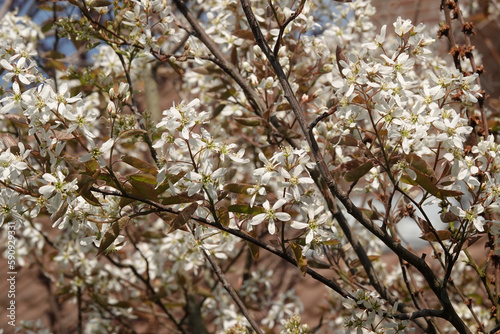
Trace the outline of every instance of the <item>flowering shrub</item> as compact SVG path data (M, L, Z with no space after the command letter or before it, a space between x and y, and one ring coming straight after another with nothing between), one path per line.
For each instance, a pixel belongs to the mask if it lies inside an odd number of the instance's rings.
M436 42L423 25L401 18L377 31L370 20L375 8L366 0L352 2L232 0L191 1L131 0L124 1L76 0L53 3L54 19L41 28L27 18L8 11L0 25L2 151L0 155L0 224L16 226L16 264L40 263L62 300L75 301L83 315L77 325L85 333L126 332L147 321L147 331L194 333L221 332L232 333L263 332L299 333L348 331L386 333L427 332L487 332L500 322L498 291L500 164L498 139L486 124L485 94L480 85L481 68L476 65L471 44L457 45L453 35L473 33L455 1L442 2L444 22L437 35L450 39L452 56L438 57ZM278 293L274 271L258 267L261 248L273 253L274 261L286 261L333 291L323 306L321 319L303 320L304 306L293 289ZM150 93L160 73L167 73L182 99L161 112ZM90 63L71 63L63 48L41 52L45 33L70 41L77 51L89 50ZM431 248L423 254L414 252L404 226L415 225ZM467 249L479 240L486 245L483 262L476 262ZM400 266L390 267L379 257L386 248L399 258ZM456 32L454 20L469 28ZM56 233L46 226L49 218Z

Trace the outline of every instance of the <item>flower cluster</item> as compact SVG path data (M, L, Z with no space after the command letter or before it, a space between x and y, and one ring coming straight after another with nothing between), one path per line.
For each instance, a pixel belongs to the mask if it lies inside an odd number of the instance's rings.
M440 248L433 282L448 281L448 272L460 293L449 299L455 306L445 311L458 316L468 326L493 324L488 313L498 305L480 304L471 298L464 309L465 296L475 296L481 270L471 256L458 255L484 233L490 234L491 257L499 256L500 149L496 135L480 128L478 102L484 98L477 74L459 70L435 57L435 45L423 25L400 18L391 26L382 26L378 34L370 18L375 10L368 0L340 3L333 11L331 2L251 0L257 22L286 78L279 78L253 34L237 0L192 1L187 8L166 0L135 0L119 2L87 1L53 7L79 13L54 22L58 39L69 41L80 53L87 46L92 65L75 63L68 68L60 49L45 53L51 40L44 44L42 30L29 19L9 12L0 21L0 132L0 228L16 226L16 258L18 265L40 264L63 299L86 303L85 332L120 332L147 319L155 326L190 331L210 323L209 331L246 332L253 319L267 332L306 333L310 327L301 321L308 316L293 286L295 277L281 290L280 266L253 261L259 258L258 244L298 267L297 276L321 268L330 271L325 277L316 272L314 277L350 298L330 298L321 306L328 331L350 330L395 333L410 332L414 323L395 320L401 309L400 300L409 301L405 308L420 310L416 292L425 290L429 274L401 259L402 267L393 268L379 260L383 247L407 247L404 224L417 226L424 240ZM166 77L176 90L164 111L163 101L155 101L150 91ZM248 312L242 312L220 282L220 274L228 276ZM304 118L315 138L307 138L298 124ZM288 80L294 97L285 96L282 80ZM22 327L43 330L41 324L24 323ZM439 219L425 205L441 208ZM380 287L395 287L388 297ZM493 280L485 285L484 300ZM191 22L198 14L198 26Z

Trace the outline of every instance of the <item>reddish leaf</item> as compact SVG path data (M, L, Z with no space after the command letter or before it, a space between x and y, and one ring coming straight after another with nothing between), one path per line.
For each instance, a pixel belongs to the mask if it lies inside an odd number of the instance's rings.
M94 196L90 189L95 182L96 180L95 178L84 174L80 174L78 182L79 194L90 204L96 206L101 206L101 204L98 199Z
M451 238L451 232L447 230L441 230L439 231L434 232L436 233L430 232L426 233L421 236L420 238L427 241L433 242L438 241L438 237L440 241L446 240ZM437 238L436 237L437 234Z
M405 159L413 169L418 170L432 179L435 179L435 175L434 171L427 163L423 158L414 153L410 153L409 155L405 156Z
M259 258L259 252L260 248L256 245L251 242L247 241L247 246L248 246L252 256L256 262ZM252 237L256 238L256 231L254 230L250 232L248 232Z
M331 141L331 143L337 144L337 143L342 146L351 146L356 147L360 146L359 141L353 137L348 135L344 136L335 136Z
M27 119L26 117L22 115L12 114L3 115L4 117L12 122L13 122L22 126L25 126L29 124Z
M233 35L240 38L252 41L254 41L254 37L252 31L248 30L246 30L238 29L233 32Z
M135 157L129 156L124 156L120 159L124 162L137 169L149 174L156 176L157 174L157 168L153 165L141 159Z
M132 180L133 180L149 184L155 186L156 186L157 182L156 181L156 177L150 174L138 173L137 174L133 174L128 177Z
M144 130L140 129L129 129L127 130L121 131L119 135L119 138L125 139L126 138L142 135L146 133L148 133Z
M102 239L96 256L100 255L101 254L107 250L109 246L113 244L113 243L120 234L120 233L130 220L130 217L126 216L121 218L114 222L110 228L105 234Z
M234 193L243 194L248 194L247 191L247 189L249 189L253 187L253 185L240 183L230 183L232 184L228 184L223 187L224 190Z
M422 187L426 191L436 197L440 199L444 199L447 197L455 197L463 195L461 192L452 190L439 189L433 180L419 170L412 168L416 175L416 180L412 180L408 175L404 175L401 177L401 181L412 185L418 185Z
M361 261L359 259L355 259L349 263L349 267L354 268L358 267L362 265ZM373 262L379 259L381 257L377 255L369 255L368 258L371 261L369 262Z
M459 221L459 217L453 213L451 212L447 212L445 213L441 213L440 216L442 222L446 223L455 222Z
M129 179L130 184L132 185L134 189L133 194L138 195L146 199L152 200L156 202L158 202L158 196L154 188L151 184L140 181L135 180L133 179Z
M359 180L362 177L369 172L372 167L374 166L373 162L370 160L366 162L355 168L348 171L344 176L344 180L347 182L351 182Z
M200 199L193 196L190 197L181 195L176 195L174 196L168 197L162 200L161 203L165 205L170 205L187 203L191 203L196 201Z
M295 243L290 243L290 245L294 254L296 261L297 261L297 265L303 276L306 276L307 272L307 259L303 256L302 251L302 247L299 245Z
M55 222L63 216L65 215L68 209L68 202L64 200L58 209L54 214L52 214L50 218L51 218L52 222Z
M94 0L90 2L88 6L92 8L99 7L103 7L108 6L112 4L112 2L108 0Z
M197 209L199 205L195 202L194 202L179 213L175 219L170 223L170 228L168 232L169 233L170 233L180 228L186 224L191 218L191 217Z

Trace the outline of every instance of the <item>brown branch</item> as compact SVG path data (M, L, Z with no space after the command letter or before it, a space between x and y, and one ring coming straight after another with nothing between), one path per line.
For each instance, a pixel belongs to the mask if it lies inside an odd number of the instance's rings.
M186 334L186 332L182 326L168 310L162 302L160 297L151 284L149 280L143 277L137 270L133 265L125 265L121 263L116 261L108 254L106 257L112 264L119 268L129 268L140 281L146 286L152 297L151 300L162 309L162 310L175 325L180 333Z
M201 249L203 254L208 261L211 265L214 271L220 282L224 288L229 294L238 307L245 317L249 322L254 331L259 334L263 334L259 326L246 307L239 296L228 281L225 276L220 267L209 252L202 246Z
M356 236L352 231L350 225L342 212L338 207L337 203L331 200L330 196L327 194L323 194L328 206L334 217L339 224L347 239L352 246L370 281L370 282L383 299L387 300L390 304L395 305L398 301L398 309L400 312L407 313L414 312L408 306L394 298L383 283L379 279L376 271L364 248L361 244ZM323 113L310 124L308 131L310 136L317 145L312 132L317 123L328 116L332 114L337 110L337 105L328 112ZM415 323L428 333L435 333L433 326L428 323L423 322L416 319ZM321 185L317 184L320 189L321 189Z
M280 26L278 37L274 48L274 52L273 52L275 57L278 57L278 54L284 31L288 25L289 24L299 16L302 11L305 4L305 0L301 0L301 2L297 10L294 12L292 14L281 26L279 22L278 23Z
M198 39L206 46L219 61L225 70L237 83L242 89L257 115L262 116L267 109L267 108L264 102L257 93L241 75L231 62L228 61L223 53L206 33L204 28L199 24L198 20L189 10L185 4L185 1L181 0L173 0L177 7L190 24L197 34Z
M231 229L223 225L215 223L201 217L193 216L190 218L203 225L215 228L233 235L251 243L276 255L296 267L298 266L296 260L287 254L268 244L258 239L254 238L243 231ZM181 211L173 209L165 205L143 198L128 194L117 192L119 191L104 190L93 187L89 190L105 195L109 195L123 197L140 201L150 205L159 210L175 214L179 214ZM342 296L343 297L355 300L357 299L333 281L328 279L317 272L308 267L307 272L311 277L329 287Z
M445 318L461 333L470 333L470 331L454 309L446 290L442 288L441 283L437 278L432 270L426 263L424 259L418 257L403 246L383 231L378 226L365 216L361 210L357 208L344 191L340 189L332 178L328 168L319 150L318 146L310 132L301 107L295 96L280 64L264 38L251 7L249 0L240 0L245 14L254 36L259 46L265 54L272 66L277 76L284 91L284 94L288 101L312 151L318 169L321 175L326 181L331 193L342 202L348 213L391 249L396 254L411 264L420 271L438 298L443 307Z

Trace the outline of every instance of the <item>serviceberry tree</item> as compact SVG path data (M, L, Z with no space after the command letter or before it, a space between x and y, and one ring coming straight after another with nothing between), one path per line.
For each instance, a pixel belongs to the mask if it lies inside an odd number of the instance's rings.
M490 129L480 77L483 72L470 39L475 27L465 19L478 9L477 1L444 0L435 7L444 14L437 37L448 40L450 54L441 55L431 29L401 17L377 30L370 17L376 12L369 1L273 0L123 0L42 1L47 21L39 23L8 10L0 20L0 119L2 142L0 157L0 224L16 226L16 261L20 267L36 262L50 279L62 301L76 301L78 308L77 332L94 333L148 332L181 333L296 333L319 332L395 333L494 332L500 322L500 220L500 149L496 124ZM259 255L270 255L273 266L284 261L329 290L318 318L303 321L304 307L295 289L278 289L283 278L259 264ZM428 249L415 251L407 228L417 228ZM160 91L179 98L162 111ZM496 0L486 5L489 16L499 18L500 6ZM385 250L393 253L399 263L391 266L380 257ZM481 243L482 257L473 257L468 250L475 242ZM42 331L40 323L20 322L20 328ZM2 248L8 236L2 232Z

